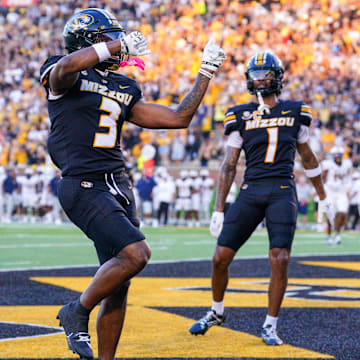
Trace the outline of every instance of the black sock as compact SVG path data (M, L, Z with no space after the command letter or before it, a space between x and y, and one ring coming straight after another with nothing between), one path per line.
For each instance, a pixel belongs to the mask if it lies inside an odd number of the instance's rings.
M76 302L75 307L76 312L80 314L85 316L89 316L89 315L91 311L92 310L90 310L86 308L80 303L80 299L79 298Z

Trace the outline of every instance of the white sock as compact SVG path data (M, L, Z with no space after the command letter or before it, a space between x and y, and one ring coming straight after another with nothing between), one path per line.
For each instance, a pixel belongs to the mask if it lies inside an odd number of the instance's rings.
M265 327L269 325L271 325L275 330L277 326L278 317L274 317L269 315L267 315L265 321L263 325L263 327Z
M212 310L213 310L219 315L223 315L224 313L224 300L220 302L217 302L213 300L212 305Z

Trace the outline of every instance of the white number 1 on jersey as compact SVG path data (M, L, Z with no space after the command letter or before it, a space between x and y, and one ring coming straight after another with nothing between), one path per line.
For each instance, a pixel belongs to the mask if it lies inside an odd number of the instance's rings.
M267 150L264 162L267 163L273 163L274 161L278 143L278 128L267 128L268 138L268 143Z

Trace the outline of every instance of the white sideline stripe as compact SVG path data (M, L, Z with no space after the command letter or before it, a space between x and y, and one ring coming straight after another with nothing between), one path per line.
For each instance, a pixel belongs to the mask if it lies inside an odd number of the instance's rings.
M0 272L17 271L23 271L42 270L52 270L61 269L80 268L93 267L97 267L100 265L98 264L85 264L81 265L73 265L65 266L67 265L51 266L47 266L41 267L43 266L38 267L20 268L0 269Z
M5 228L30 228L41 228L51 229L68 228L72 228L76 229L76 226L69 222L70 223L62 223L61 226L53 224L35 223L23 223L13 222L9 223L1 222L0 220L0 227Z
M60 247L64 248L69 247L93 247L92 242L82 243L51 243L35 244L31 243L27 244L22 244L0 245L0 249L23 248L53 248ZM210 239L205 239L201 240L188 241L181 243L186 246L192 246L198 244L215 244L214 240ZM347 234L343 234L342 237L344 239L348 242L357 242L359 241L356 235ZM318 238L325 239L324 234L301 234L301 237L314 238ZM263 244L263 241L255 240L250 240L245 244L250 245L256 245ZM310 240L304 240L300 243L305 244L322 244L318 241ZM156 243L152 244L152 248L163 250L167 248L166 246L157 245ZM165 240L160 240L161 243L167 242L172 243L177 240L167 239ZM268 237L267 233L258 233L255 235L259 236ZM294 246L297 246L296 239L295 237Z
M51 326L39 324L27 323L21 322L5 321L1 321L0 319L0 323L10 324L17 325L25 325L35 327L45 328L59 330L63 332L63 328L59 326Z
M64 244L60 243L59 244L53 243L36 244L32 244L4 245L0 245L0 249L20 248L43 248L48 247L46 248L55 247L53 248L60 247L75 247L84 246L88 247L91 246L92 248L93 244L90 242L88 243L68 243Z
M14 236L18 238L25 238L29 237L34 238L34 237L38 238L39 237L43 237L47 238L50 237L54 237L59 238L59 235L57 234L39 234L23 233L20 233L16 234L5 234L8 236ZM66 237L70 237L77 238L79 237L75 234L61 234L61 238ZM83 235L84 239L86 239L85 235L84 237ZM80 235L82 235L81 233Z
M45 244L33 244L11 245L0 245L0 249L23 248L55 248L59 247L63 248L70 247L91 247L94 245L91 243L87 244L83 243L56 244L51 243ZM205 244L214 244L214 240L200 240L198 241L194 241L184 242L183 245L188 246L200 245ZM246 246L263 244L263 241L253 240L248 242ZM158 246L154 243L151 247L157 250L165 250L169 248L166 246ZM319 241L309 240L303 240L301 244L320 244ZM347 239L347 242L353 242L358 241L357 239ZM296 243L293 244L296 246Z
M65 265L49 267L51 266L45 267L16 268L4 269L0 269L0 272L19 271L45 270L65 269L76 268L99 267L99 264L84 264L82 265L73 265L67 266ZM340 252L336 253L312 253L296 254L292 254L291 258L301 257L325 257L327 256L332 257L346 255L360 255L360 252L356 253L357 252ZM211 261L211 255L207 258L195 258L191 259L171 260L156 260L152 261L150 260L149 264L158 264L190 262L207 261ZM261 255L259 256L253 256L235 257L234 261L235 260L240 260L263 259L267 259L269 255Z
M202 241L184 242L183 245L187 246L191 246L199 244L213 244L214 242L215 241L208 240L204 240ZM301 242L302 246L304 244L312 244L325 245L325 242L322 243L317 240L302 240ZM256 245L260 245L264 243L263 241L255 240L251 240L246 243L246 246ZM356 239L346 239L346 242L357 242L360 240ZM301 245L297 245L295 241L293 244L293 247L299 246Z
M23 325L35 327L44 328L50 329L59 330L59 332L49 334L45 334L29 336L10 338L8 338L0 339L0 342L15 340L21 340L25 339L42 337L47 336L57 335L63 333L64 331L62 327L51 326L28 323L26 323L7 321L0 321L0 323L7 324L19 325Z
M65 331L60 332L59 330L59 332L47 334L38 335L28 336L21 337L11 338L0 339L0 342L11 341L21 340L26 339L37 338L57 335L62 333ZM26 323L25 325L27 325Z
M295 232L295 241L297 237L298 238L304 237L307 238L321 238L325 240L326 240L327 234L323 233L300 233L296 234ZM346 238L354 238L358 239L358 234L351 234L341 233L341 237L345 239ZM263 231L259 232L255 232L254 235L258 236L262 236L266 237L268 236L267 231Z
M81 243L58 244L47 243L49 244L32 244L12 245L0 245L0 249L21 248L44 248L55 247L53 248L60 247L76 247L80 246L93 247L92 243L87 244ZM155 244L151 247L160 250L168 249L168 247L166 246L158 246Z

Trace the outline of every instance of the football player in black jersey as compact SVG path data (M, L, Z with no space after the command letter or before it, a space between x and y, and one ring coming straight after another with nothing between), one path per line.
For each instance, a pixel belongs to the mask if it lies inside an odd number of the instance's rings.
M119 63L129 56L141 56L149 53L145 37L138 30L127 34L112 14L102 9L90 8L76 13L65 25L64 32L65 46L70 54L51 56L40 69L41 81L46 90L51 127L48 143L48 150L53 161L62 171L62 179L59 186L59 200L69 219L81 229L94 243L101 265L90 284L77 301L69 303L60 309L58 316L66 334L69 349L85 358L93 358L88 331L88 321L91 310L101 301L97 325L99 359L104 360L114 359L124 320L127 294L131 278L142 270L150 257L150 249L139 229L139 222L136 217L134 198L130 181L124 172L124 161L120 145L121 124L127 121L146 128L187 128L205 93L210 80L225 58L225 52L211 40L205 47L199 74L193 87L176 109L144 102L137 81L111 71L119 68Z
M246 242L258 225L265 218L270 243L269 256L271 268L271 276L268 294L268 313L262 329L261 336L267 345L282 345L282 341L278 336L276 330L278 315L287 284L288 267L291 247L296 226L297 214L297 198L293 172L296 149L300 154L305 171L320 198L320 217L325 213L332 223L334 217L331 205L326 197L318 161L308 144L310 123L312 119L311 108L300 101L284 101L277 99L282 89L283 70L281 62L276 56L269 52L261 52L252 57L247 65L246 71L247 87L249 92L254 95L254 102L235 106L228 110L224 121L225 134L229 136L224 160L220 170L217 187L216 202L210 225L210 232L217 240L217 246L213 257L212 280L213 305L210 311L189 329L192 334L204 334L212 326L224 323L224 294L227 286L229 275L228 269L238 249ZM224 219L224 206L227 195L236 173L236 167L241 149L245 151L246 165L244 180L238 198L228 211Z

